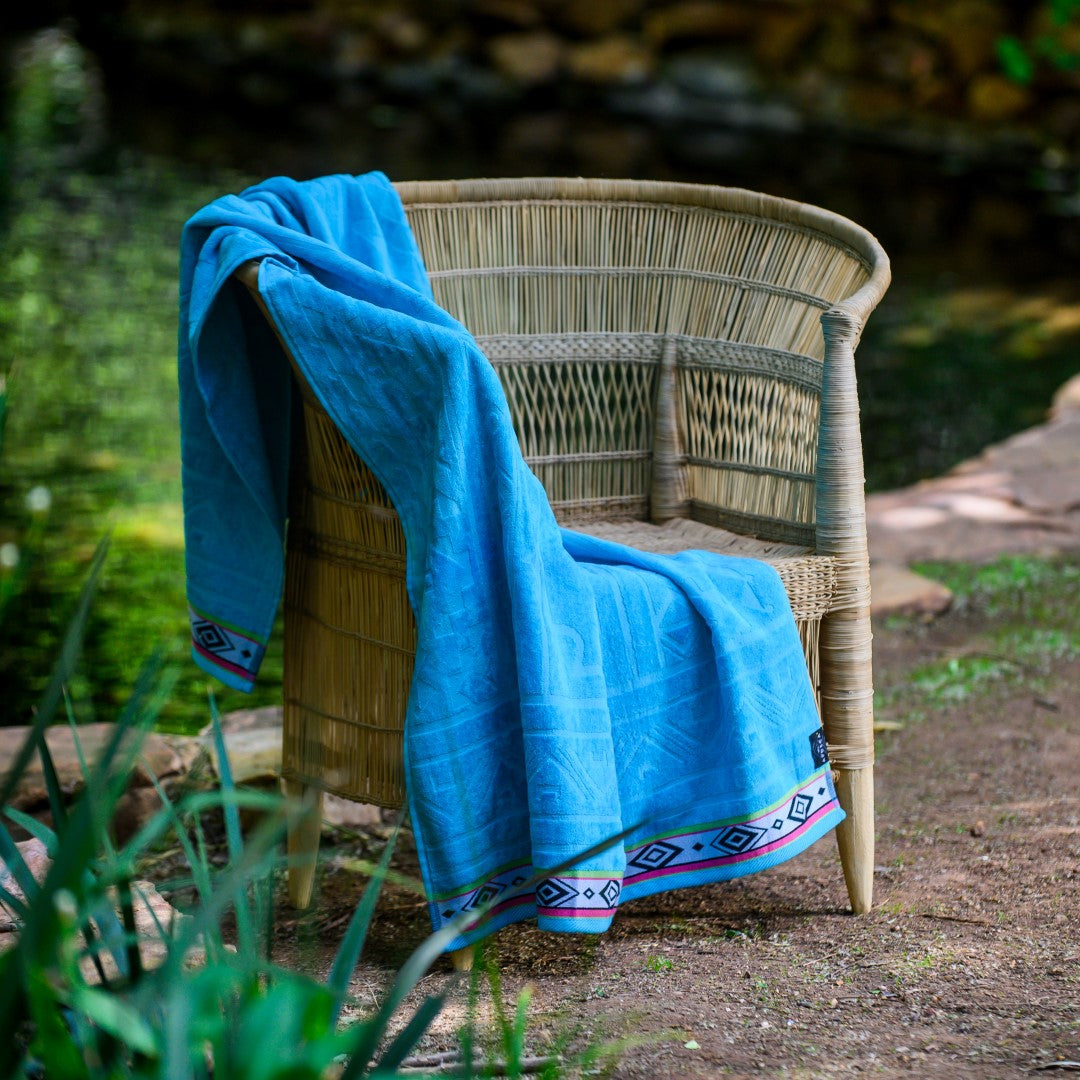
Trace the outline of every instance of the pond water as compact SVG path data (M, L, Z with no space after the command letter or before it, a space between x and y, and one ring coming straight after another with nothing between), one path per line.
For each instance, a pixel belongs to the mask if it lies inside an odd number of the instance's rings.
M190 110L112 102L113 129L90 159L30 154L9 176L0 282L0 354L8 359L8 415L0 461L0 542L18 547L19 565L2 572L7 602L0 616L0 723L25 722L49 670L58 640L96 541L109 528L113 545L71 699L79 721L111 718L126 700L143 659L160 644L175 683L162 712L163 726L190 730L206 721L206 684L186 657L175 374L175 249L183 219L214 196L278 172L298 176L379 168L395 179L490 175L616 175L719 183L752 188L825 206L858 221L877 235L893 259L894 284L864 337L859 356L868 486L882 490L937 473L988 444L1041 419L1054 390L1079 367L1080 285L1075 276L1080 233L1066 193L1019 171L967 168L938 156L916 156L809 133L772 134L674 123L659 125L611 114L533 109L476 114L373 103L297 110L271 128L261 116L206 112L193 124ZM253 698L220 690L223 709L275 701L280 693L280 644L267 655L262 686ZM51 510L31 513L25 498L35 486L51 492Z

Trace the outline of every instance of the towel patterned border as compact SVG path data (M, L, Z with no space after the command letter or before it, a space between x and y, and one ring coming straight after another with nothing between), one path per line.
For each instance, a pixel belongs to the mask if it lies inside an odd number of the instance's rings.
M229 625L205 615L193 607L189 607L189 614L193 650L205 660L242 680L253 681L260 665L266 647L254 634Z
M736 876L739 864L767 858L769 866L784 860L786 847L792 856L803 848L799 841L840 810L828 766L820 769L778 804L740 820L697 826L689 830L653 838L627 850L625 875L571 873L543 878L533 891L518 891L535 873L528 864L511 865L471 889L430 905L439 928L455 917L496 901L486 914L466 934L495 922L501 924L532 916L569 922L594 919L611 920L622 897L629 899L665 888L676 888Z

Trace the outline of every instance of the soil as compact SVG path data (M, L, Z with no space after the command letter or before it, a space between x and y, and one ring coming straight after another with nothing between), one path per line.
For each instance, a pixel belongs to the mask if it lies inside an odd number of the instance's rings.
M916 715L907 687L914 667L928 659L971 646L989 628L965 613L949 613L929 623L893 620L875 629L876 683L885 701L878 718L900 726L882 733L879 745L876 892L873 910L860 918L850 915L834 841L829 836L786 865L741 881L681 891L626 904L607 934L585 937L542 933L532 926L514 926L498 933L492 945L507 1000L531 986L529 1050L539 1054L561 1035L582 1043L633 1036L643 1041L626 1049L614 1069L615 1077L873 1076L1011 1077L1080 1067L1080 658L1054 661L1047 676ZM365 881L347 866L349 856L378 854L377 828L370 836L326 835L316 904L303 915L280 911L274 958L324 975ZM398 967L429 930L422 902L403 886L386 886L352 987L357 1011L380 999ZM461 984L419 1049L424 1052L449 1049L465 1016L466 989ZM446 959L420 985L427 994L451 976ZM399 871L418 873L406 841L394 861Z

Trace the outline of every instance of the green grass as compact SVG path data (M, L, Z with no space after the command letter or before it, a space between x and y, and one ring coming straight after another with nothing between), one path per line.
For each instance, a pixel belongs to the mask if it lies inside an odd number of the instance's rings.
M1004 689L1025 686L1039 692L1055 662L1080 656L1080 568L1070 560L1008 555L986 565L959 563L923 563L915 570L946 585L954 592L953 610L946 618L974 629L973 637L957 650L924 664L905 674L903 685L883 694L881 706L886 713L902 700L907 714L923 715L927 709L944 708Z

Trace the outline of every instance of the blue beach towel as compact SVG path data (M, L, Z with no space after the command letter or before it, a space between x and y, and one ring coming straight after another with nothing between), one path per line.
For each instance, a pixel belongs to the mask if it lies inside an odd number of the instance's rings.
M259 288L302 373L346 438L383 483L399 512L407 543L407 585L418 628L418 649L406 720L405 749L409 806L434 926L493 900L490 916L456 943L463 944L507 923L536 916L544 929L599 931L607 928L619 902L667 889L737 877L775 865L803 850L841 820L803 654L786 595L775 571L761 562L700 552L655 556L560 528L521 454L498 378L464 327L436 305L400 202L384 175L303 181L278 178L212 203L189 220L182 241L179 364L188 589L195 661L231 686L250 690L270 631L281 592L291 404L290 373L268 326L242 299L232 273L247 259L260 257ZM627 840L560 873L548 871L633 825ZM534 873L546 875L536 889L519 890Z

